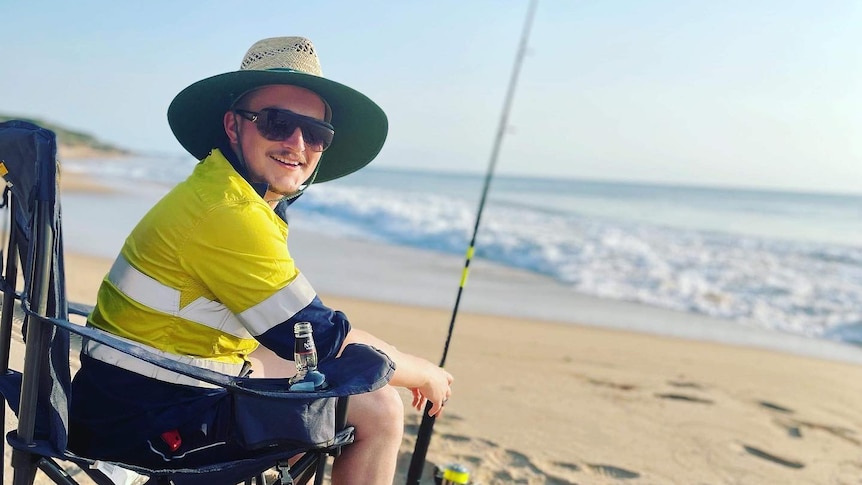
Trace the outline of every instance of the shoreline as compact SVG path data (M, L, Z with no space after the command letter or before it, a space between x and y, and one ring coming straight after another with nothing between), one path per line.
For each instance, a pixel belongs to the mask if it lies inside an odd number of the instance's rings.
M60 143L57 148L57 152L59 160L94 159L118 159L136 156L131 152L119 149L110 149L98 148L84 144L66 144Z
M680 339L762 349L862 365L862 347L840 342L749 326L734 321L629 302L605 299L577 293L550 277L482 260L473 260L458 311L501 317L511 317L592 328L626 331ZM326 235L310 231L294 230L290 235L291 252L318 292L344 297L371 300L383 303L403 303L426 308L452 311L464 260L456 256L406 247ZM351 278L359 282L373 281L373 285L346 284L341 275L348 270ZM363 264L355 265L352 257L356 254L362 254Z
M862 364L862 347L847 343L799 335L747 325L735 321L630 302L606 299L577 293L550 277L475 258L471 263L459 310L478 313L639 332L648 334L782 351L798 355ZM465 259L461 256L316 232L313 224L298 213L291 216L290 249L299 267L319 293L391 303L401 303L452 311ZM62 177L66 251L113 258L128 233L149 208L168 189L159 185L113 186L84 174L69 172ZM354 255L362 255L360 265ZM102 221L97 227L92 224L94 220ZM90 187L105 187L94 192Z

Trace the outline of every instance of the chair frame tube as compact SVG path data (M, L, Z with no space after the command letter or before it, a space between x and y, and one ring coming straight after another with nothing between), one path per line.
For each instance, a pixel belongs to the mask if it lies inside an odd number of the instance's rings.
M9 369L10 349L14 306L16 299L15 290L17 283L18 259L19 254L17 244L17 232L14 226L14 218L11 218L8 230L8 251L4 271L3 280L6 285L7 293L4 293L2 305L0 312L0 370L4 375ZM0 416L5 424L6 413L5 398L0 395ZM13 214L17 207L17 200L14 196L10 198L10 210ZM5 439L0 439L0 455L5 456ZM0 472L0 485L4 484L5 476Z
M32 237L34 241L32 249L33 274L30 296L33 307L40 316L47 314L52 249L54 238L49 204L45 201L36 199L34 203L34 213L37 219ZM17 431L20 439L28 444L32 444L35 430L36 402L38 395L38 378L25 378L22 382L18 427ZM42 321L25 317L27 325L27 336L23 376L39 376L42 364L40 352L46 341L46 332L51 330ZM13 485L28 485L33 482L36 465L32 454L16 449L12 455L13 477Z

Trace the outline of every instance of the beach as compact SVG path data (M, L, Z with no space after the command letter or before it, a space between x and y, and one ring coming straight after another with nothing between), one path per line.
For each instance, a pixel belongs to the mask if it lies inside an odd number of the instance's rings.
M445 367L455 376L454 393L434 428L423 483L432 483L433 466L456 462L468 467L475 484L857 484L862 473L862 360L856 347L726 326L710 334L711 319L638 305L574 296L551 279L478 260L472 267ZM345 312L355 326L379 335L403 350L438 362L442 353L463 259L364 241L303 232L301 219L291 226L291 252L327 305ZM67 288L71 300L92 304L100 281L112 259L73 251L66 254ZM403 483L421 419L404 391L406 426L395 483ZM93 188L72 176L64 178L64 194ZM12 367L20 369L20 346L16 344ZM346 264L360 258L363 264Z

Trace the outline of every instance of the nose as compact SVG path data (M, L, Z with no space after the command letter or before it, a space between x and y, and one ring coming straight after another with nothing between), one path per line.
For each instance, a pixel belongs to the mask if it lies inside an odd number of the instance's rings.
M301 152L305 151L306 147L304 137L301 128L297 127L289 137L281 141L281 145L291 148L296 151Z

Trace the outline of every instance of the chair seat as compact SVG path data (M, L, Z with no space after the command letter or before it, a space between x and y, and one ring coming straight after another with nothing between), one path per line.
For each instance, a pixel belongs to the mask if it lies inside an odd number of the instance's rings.
M255 457L193 468L163 469L152 469L129 464L102 460L101 463L111 465L149 477L157 482L161 478L170 480L174 485L213 485L241 483L250 477L259 475L281 461L285 461L294 455L287 455L282 451L268 452ZM74 463L83 470L94 469L100 461L79 456L67 450L61 453L54 449L49 440L36 440L29 445L19 439L16 430L11 430L6 436L7 443L13 448L43 457L48 457ZM338 432L331 447L324 448L323 451L330 451L354 442L354 427L347 427Z
M107 461L102 462L152 478L166 478L178 485L205 485L239 483L252 476L258 475L280 461L289 459L294 454L281 450L268 453L263 453L257 457L225 462L194 468L176 468L152 469L130 464ZM36 439L29 444L20 439L16 430L11 430L6 435L6 441L14 449L21 450L31 454L72 462L84 470L93 469L100 461L79 456L68 450L58 451L50 439ZM22 373L10 369L0 377L0 392L11 410L18 416ZM335 450L354 441L355 431L353 427L349 426L338 431L329 446L316 450L327 452Z

